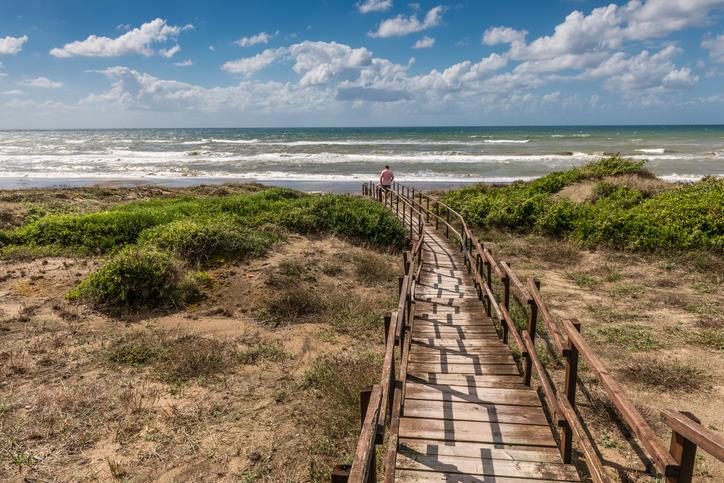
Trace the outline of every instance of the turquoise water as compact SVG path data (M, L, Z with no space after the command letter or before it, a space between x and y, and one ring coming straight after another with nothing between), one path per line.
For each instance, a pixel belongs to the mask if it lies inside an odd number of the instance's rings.
M613 153L648 161L648 168L668 180L694 180L706 175L724 176L724 126L581 126L574 127L321 128L317 129L166 129L43 131L0 131L0 186L7 180L22 178L32 184L33 180L54 179L67 180L84 179L143 180L150 181L202 178L296 181L357 181L371 179L388 163L400 180L443 182L483 181L500 182L537 177L554 170L566 169Z

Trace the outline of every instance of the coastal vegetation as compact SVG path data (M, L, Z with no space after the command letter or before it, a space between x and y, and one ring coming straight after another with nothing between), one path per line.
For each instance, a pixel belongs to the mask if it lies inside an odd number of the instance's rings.
M157 199L118 205L104 211L81 214L55 214L45 216L17 228L0 232L0 246L8 253L23 247L41 253L53 253L61 250L81 255L103 255L110 258L98 271L90 275L69 294L70 299L85 299L98 308L119 313L137 309L177 308L199 297L198 271L227 260L241 260L260 256L291 232L310 235L329 234L377 248L400 249L407 236L400 222L379 204L356 197L337 195L310 196L292 190L275 188L249 194L195 198Z
M493 227L519 233L531 233L567 239L589 246L606 246L618 249L653 251L667 249L687 250L694 247L724 253L724 180L711 177L695 183L677 186L658 180L646 169L644 161L633 161L614 156L578 168L552 173L531 182L518 182L505 186L492 186L480 185L449 192L443 200L463 214L468 221L479 227Z
M378 381L384 341L382 315L393 309L405 232L395 217L378 203L351 196L312 195L251 185L184 188L85 188L0 192L3 212L0 251L0 427L0 479L118 480L197 479L209 474L230 481L327 481L331 465L349 460L358 436L359 390Z

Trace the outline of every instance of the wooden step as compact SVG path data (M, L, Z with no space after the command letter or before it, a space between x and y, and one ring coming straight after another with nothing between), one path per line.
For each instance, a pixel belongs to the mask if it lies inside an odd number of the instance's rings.
M516 365L512 364L497 364L499 365L460 363L451 364L429 363L422 363L410 362L408 365L408 373L412 374L431 373L454 374L491 375L520 375L519 371Z
M457 483L482 483L489 480L484 479L479 475L465 475L453 473L435 472L429 471L397 470L395 474L395 481L402 483L448 483L452 482ZM488 481L496 483L530 483L535 482L539 483L546 480L526 478L496 477ZM580 481L578 480L568 480L571 481Z
M404 417L416 418L458 420L463 421L496 422L548 426L546 417L541 407L494 404L482 404L455 402L432 401L421 399L406 399L404 409Z
M546 462L551 463L562 462L558 448L529 447L519 446L514 449L502 449L493 444L458 443L442 444L438 442L413 439L399 439L398 452L405 454L420 454L432 456L453 456L457 457L499 459L517 461Z
M449 473L459 473L468 475L493 476L497 482L499 477L527 478L550 481L577 481L578 475L573 467L559 463L552 463L504 460L498 460L483 458L477 459L452 456L409 455L404 453L398 453L397 464L397 470L442 471Z
M405 387L405 399L420 399L436 401L445 401L482 404L493 404L540 407L541 403L536 392L529 388L523 389L481 388L466 386L453 386L449 385L416 383L406 382Z
M448 374L428 374L409 375L407 381L438 384L447 384L459 386L488 387L502 387L525 388L522 378L518 375L482 375Z
M400 417L399 436L406 438L419 438L446 441L482 443L494 443L532 446L557 447L548 427L542 426L504 423L479 422Z

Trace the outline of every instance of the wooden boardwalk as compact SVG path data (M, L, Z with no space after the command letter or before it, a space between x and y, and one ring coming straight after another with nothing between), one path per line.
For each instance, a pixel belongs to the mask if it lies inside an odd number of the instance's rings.
M403 401L398 430L395 480L403 482L465 482L580 481L574 466L564 464L537 393L525 384L508 346L500 340L492 319L486 316L484 306L477 295L475 285L464 264L463 255L440 232L429 226L425 234L420 275L415 285L414 316L411 326L411 345L403 387Z

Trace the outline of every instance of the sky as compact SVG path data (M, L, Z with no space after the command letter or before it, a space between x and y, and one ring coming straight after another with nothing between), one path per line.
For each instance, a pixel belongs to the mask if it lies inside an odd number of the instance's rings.
M719 124L724 124L724 0L631 0L627 2L573 0L481 1L328 0L324 1L218 1L2 0L0 7L0 129L180 127L409 126L466 125Z

